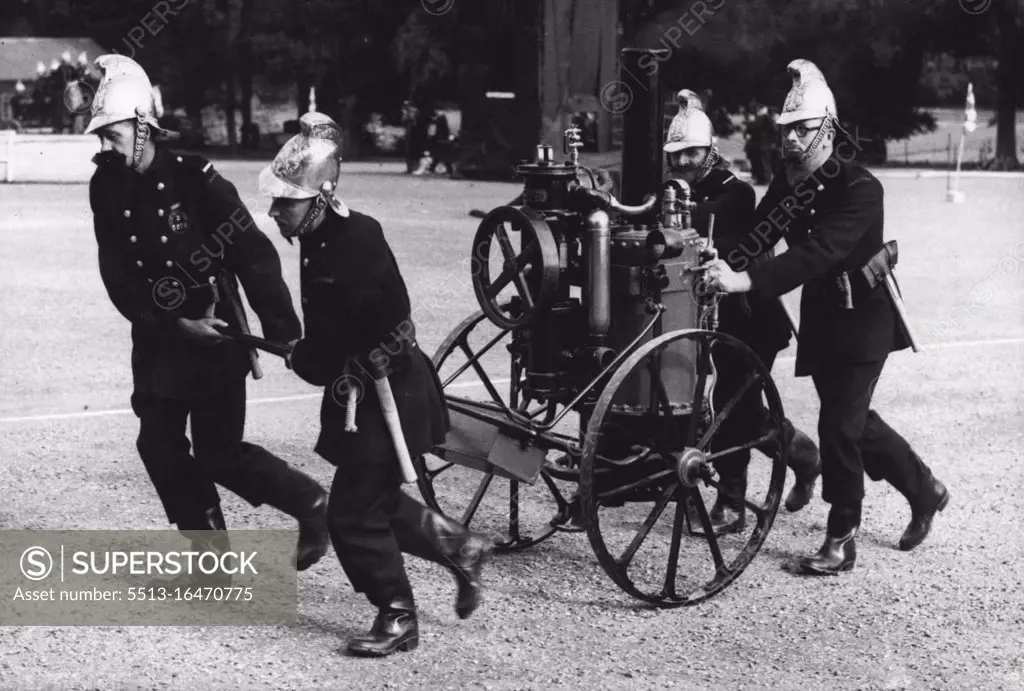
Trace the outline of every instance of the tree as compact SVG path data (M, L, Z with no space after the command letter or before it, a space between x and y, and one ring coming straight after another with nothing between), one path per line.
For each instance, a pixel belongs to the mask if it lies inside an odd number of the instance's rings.
M836 98L840 119L864 137L873 138L884 156L884 141L934 129L934 118L915 108L916 88L928 40L919 18L925 0L896 3L877 0L752 0L744 3L705 3L718 9L711 15L696 17L685 4L660 13L657 22L637 35L636 42L643 46L667 48L673 55L664 65L663 83L671 88L714 89L716 104L737 112L751 100L781 105L792 83L785 66L797 57L812 61L823 71Z

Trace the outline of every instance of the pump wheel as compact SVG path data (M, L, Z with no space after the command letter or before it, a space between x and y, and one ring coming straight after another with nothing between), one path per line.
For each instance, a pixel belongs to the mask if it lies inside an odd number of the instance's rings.
M611 579L631 596L664 608L693 605L720 593L742 573L762 547L775 519L786 476L789 442L785 440L784 415L778 392L765 366L744 343L726 334L699 330L679 330L656 337L636 350L614 373L600 397L588 422L580 470L580 493L588 536L599 562ZM731 505L743 518L742 522L712 526L710 504ZM680 389L667 386L662 374L666 361L689 373L691 380ZM617 399L631 390L649 391L650 407L617 406ZM739 413L749 405L759 406L764 412L759 429L749 429Z
M552 536L572 513L570 504L575 482L559 478L545 467L533 485L499 474L494 468L482 469L431 453L414 459L419 490L427 506L493 539L498 553L527 549ZM447 400L477 400L483 405L501 406L530 416L540 405L527 399L522 389L524 375L521 357L509 351L513 333L494 327L479 310L456 327L440 346L433 358ZM550 435L569 441L577 440L569 428L563 433ZM567 429L576 421L574 415L565 424Z
M512 329L526 325L538 311L558 291L559 277L559 258L558 249L551 229L536 212L518 207L505 206L494 209L484 217L474 238L472 254L472 283L481 309L490 321L501 328ZM514 289L512 296L502 295L502 291L511 285ZM518 235L518 254L513 240Z

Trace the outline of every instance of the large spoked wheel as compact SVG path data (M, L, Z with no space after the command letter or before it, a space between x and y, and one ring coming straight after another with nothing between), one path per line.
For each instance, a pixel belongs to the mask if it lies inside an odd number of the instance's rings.
M526 325L558 289L559 277L559 253L553 234L548 225L531 210L508 206L495 208L481 221L473 242L473 262L472 280L475 294L483 312L494 324L502 328L510 329Z
M785 479L788 450L784 437L784 416L778 393L763 363L739 340L717 332L684 329L656 337L636 350L613 374L597 403L586 429L580 472L580 496L589 539L601 566L617 585L636 598L663 607L690 606L720 593L744 571L762 546L776 516ZM660 370L664 357L670 369L682 366L692 378L685 391L666 390ZM723 519L713 528L711 521L717 501L734 509L733 517L744 516L742 525ZM650 405L619 406L622 396L637 390L650 391ZM738 424L753 409L756 425ZM745 477L736 458L750 457Z
M548 538L570 518L569 498L573 492L573 483L558 479L545 467L533 485L493 472L453 463L434 453L415 459L418 486L426 504L445 515L489 536L495 541L496 551L507 552L528 548ZM523 375L519 357L509 352L512 331L495 327L481 311L464 320L445 340L432 358L448 401L470 399L500 406L535 419L551 419L562 409L550 404L532 403L521 396ZM570 413L559 426L578 425L578 417ZM551 435L572 443L579 437L568 432Z

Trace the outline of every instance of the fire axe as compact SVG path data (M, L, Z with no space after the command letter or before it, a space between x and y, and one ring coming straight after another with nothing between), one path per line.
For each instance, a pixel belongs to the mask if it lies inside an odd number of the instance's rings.
M901 292L895 277L894 269L898 259L898 246L896 240L890 240L860 269L862 276L872 290L880 283L884 286L887 295L897 314L898 321L914 352L919 352L919 347L911 329L908 316Z
M260 350L285 358L291 353L292 347L288 344L272 341L255 336L250 333L228 327L214 326L215 330L252 350Z

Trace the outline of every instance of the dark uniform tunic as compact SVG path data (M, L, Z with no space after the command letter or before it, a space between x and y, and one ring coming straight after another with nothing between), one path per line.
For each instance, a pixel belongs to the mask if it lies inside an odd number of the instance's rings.
M416 343L408 293L394 257L378 223L370 217L353 211L347 219L330 213L316 230L301 237L301 287L306 337L296 345L291 364L298 375L311 384L325 387L321 408L321 432L315 451L334 465L371 464L398 465L397 456L387 430L372 380L388 375L411 457L426 453L444 441L449 422L434 368ZM343 432L349 387L357 388L356 434ZM346 362L354 360L346 375Z
M232 184L220 176L204 158L159 151L145 174L128 179L99 168L90 183L90 200L95 219L101 275L114 306L132 325L135 392L170 398L187 397L247 372L250 364L243 349L231 341L210 347L189 339L177 323L178 318L201 319L214 297L208 283L225 269L242 281L248 299L258 315L266 338L286 342L301 336L301 327L281 272L280 259L271 241L258 229ZM215 315L237 329L239 323L226 299L217 305Z
M444 441L450 422L435 369L416 343L407 288L378 221L353 210L346 219L329 210L319 228L300 237L302 264L301 278L305 336L294 348L290 364L297 374L312 385L325 387L321 408L321 430L315 451L338 468L330 491L329 527L335 550L355 592L364 592L372 603L382 608L393 597L412 596L401 553L405 552L445 564L444 547L426 532L426 508L403 491L399 461L381 410L373 381L387 375L396 403L410 457L423 455ZM349 389L357 390L356 432L344 431Z
M245 378L250 368L246 352L232 341L207 346L188 338L177 320L202 318L213 298L209 280L240 281L268 339L287 341L300 337L301 326L282 275L279 256L269 239L257 228L232 184L220 176L203 157L174 154L158 148L154 161L143 174L99 165L90 183L90 204L93 211L101 277L114 307L132 324L133 409L141 420L138 449L171 523L194 525L200 515L219 504L215 481L257 506L285 489L288 465L261 448L242 441L245 416ZM216 306L215 316L237 328L238 320L225 299ZM185 434L188 416L193 427L191 444Z
M818 430L823 464L823 499L831 504L859 505L864 495L864 471L875 481L886 479L913 502L931 474L904 439L869 408L871 396L889 353L909 347L898 326L894 309L880 285L871 291L857 272L883 245L883 188L879 181L861 165L833 156L809 178L791 187L781 168L756 210L748 251L734 256L754 259L747 266L753 289L769 297L782 295L802 285L796 376L811 376L821 401ZM785 236L789 249L777 257L764 258L763 254ZM848 278L849 291L845 290L844 272Z
M757 208L753 228L769 247L785 236L789 249L780 256L749 269L754 289L769 296L782 295L803 284L801 299L801 330L797 353L796 375L807 376L841 365L884 360L888 354L910 346L897 327L895 310L880 287L870 291L857 272L883 245L884 214L882 184L859 164L831 159L809 179L792 187L778 175ZM846 272L850 282L852 307L845 300L840 274Z

